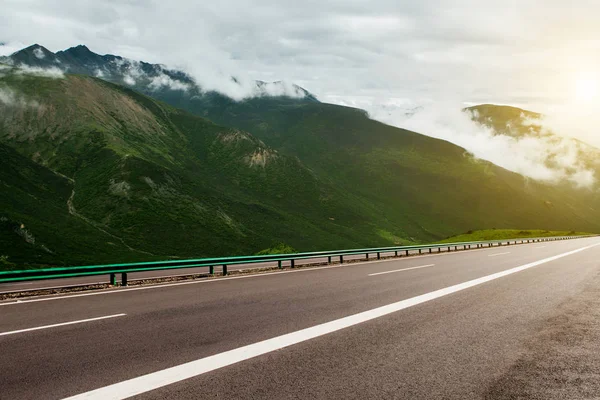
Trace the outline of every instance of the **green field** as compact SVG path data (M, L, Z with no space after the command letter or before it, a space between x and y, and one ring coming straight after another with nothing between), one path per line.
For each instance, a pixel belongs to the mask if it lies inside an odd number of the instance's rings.
M554 237L561 236L577 236L594 235L593 233L566 231L533 230L503 229L488 229L468 232L463 234L451 237L438 242L439 243L444 243L467 242L473 241L496 240L508 239L529 238Z

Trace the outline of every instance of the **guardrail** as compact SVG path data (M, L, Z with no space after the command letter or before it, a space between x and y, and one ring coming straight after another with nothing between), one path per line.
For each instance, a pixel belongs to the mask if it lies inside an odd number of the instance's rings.
M449 252L453 250L489 247L516 244L581 238L585 236L564 236L560 237L534 238L468 242L446 243L423 245L357 249L311 252L254 256L246 256L211 258L115 264L53 268L11 271L0 271L0 283L17 282L45 279L52 279L101 275L110 275L109 284L117 285L116 275L121 273L121 285L127 286L127 273L145 271L207 267L210 275L214 274L214 266L222 266L222 275L228 275L227 267L231 265L260 263L267 262L277 262L279 268L283 268L283 262L289 262L291 269L295 267L295 260L323 258L327 257L328 263L332 263L336 257L340 263L344 263L344 256L350 256L360 254L365 254L367 260L372 253L380 260L382 254L394 253L395 257L409 254L416 251L421 254L425 251L432 254L436 249L438 253L445 249Z

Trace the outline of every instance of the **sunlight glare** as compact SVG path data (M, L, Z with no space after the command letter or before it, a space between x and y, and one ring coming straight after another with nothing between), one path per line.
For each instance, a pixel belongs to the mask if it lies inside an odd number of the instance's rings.
M576 80L575 93L577 101L582 102L588 103L592 101L597 97L598 93L598 81L595 76L589 75L582 75Z

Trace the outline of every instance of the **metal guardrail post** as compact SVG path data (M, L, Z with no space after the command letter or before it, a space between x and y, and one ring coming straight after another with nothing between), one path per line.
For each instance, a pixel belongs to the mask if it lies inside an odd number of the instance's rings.
M429 253L432 253L432 248L427 249L429 250Z
M127 278L127 274L128 273L124 272L122 273L121 274L121 285L123 286L127 286L128 284Z
M283 268L282 263L282 261L280 260L278 260L278 268L281 269Z
M116 275L115 273L111 273L109 277L109 284L113 286L116 286Z
M398 255L398 251L393 252L395 253L395 257L399 256Z
M223 265L222 268L222 272L223 276L229 275L228 274L227 265Z
M343 263L343 255L341 255L339 256L340 264Z
M332 262L332 257L330 256L328 256L328 264L331 264Z
M291 258L290 263L291 268L295 268L295 261L296 260L292 259Z
M381 258L381 253L379 252L377 252L377 259L380 260Z
M209 273L210 275L214 275L214 266L212 265L210 266L209 267Z
M406 251L406 256L410 255L409 254L409 252L407 249Z

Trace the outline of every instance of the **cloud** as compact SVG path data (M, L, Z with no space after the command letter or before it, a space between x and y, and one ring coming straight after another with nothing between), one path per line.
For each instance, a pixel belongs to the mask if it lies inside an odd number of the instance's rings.
M36 48L33 50L33 54L39 59L44 59L45 57L45 55L41 48Z
M182 81L173 79L169 76L163 73L160 74L160 75L150 78L149 88L153 90L157 90L166 87L173 90L177 90L186 91L190 89L190 85Z
M58 79L59 78L64 78L64 71L56 67L46 68L36 67L32 67L24 65L19 65L15 72L16 74L41 76L45 77Z
M22 95L9 88L5 87L0 87L0 105L9 107L22 108L39 108L40 104L34 100L28 100Z
M126 84L131 86L135 85L136 81L131 75L125 75L123 79Z
M600 12L600 3L585 1L569 4L556 0L522 0L517 7L507 7L505 3L483 2L475 0L402 2L387 0L341 2L308 0L301 6L291 0L265 0L258 3L247 0L225 0L217 2L197 2L190 0L159 1L73 0L58 4L41 0L16 1L8 0L0 17L0 40L11 46L15 43L30 44L40 42L52 50L62 49L83 42L96 51L115 54L184 69L202 86L239 98L253 93L253 80L294 82L321 97L330 95L349 96L426 97L431 88L443 87L460 95L462 101L489 101L530 105L538 99L559 98L564 94L563 75L584 63L593 65L600 60L593 37L597 37L597 24L593 16Z
M585 142L600 148L600 115L597 110L596 102L592 102L585 104L564 104L551 107L539 120L529 121L530 124L535 124L541 126L544 133L555 133L565 137L574 138Z
M596 182L594 170L584 163L582 152L597 150L569 138L558 136L532 136L516 137L500 134L489 127L473 122L471 113L462 111L463 105L459 102L432 102L419 106L401 99L386 103L381 106L376 103L368 104L368 99L364 98L356 101L367 109L372 118L385 123L451 142L462 147L479 159L486 160L506 169L533 179L553 184L568 181L579 187L592 187Z

